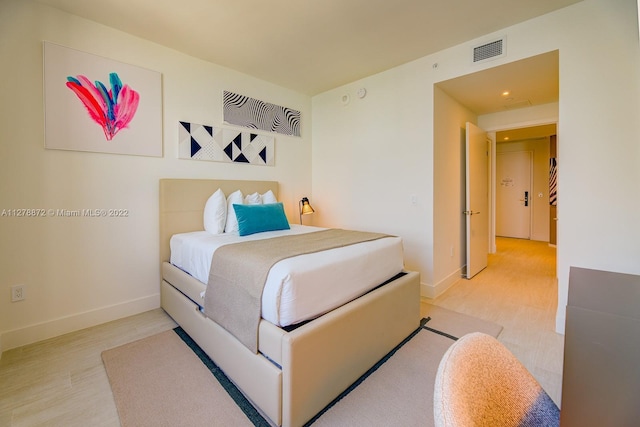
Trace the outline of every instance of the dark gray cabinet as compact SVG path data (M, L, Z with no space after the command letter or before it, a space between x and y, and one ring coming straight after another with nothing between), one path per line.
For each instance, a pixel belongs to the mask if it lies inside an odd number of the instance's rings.
M566 427L610 426L619 427L640 425L640 276L571 267L570 272L566 320L561 417L561 426Z

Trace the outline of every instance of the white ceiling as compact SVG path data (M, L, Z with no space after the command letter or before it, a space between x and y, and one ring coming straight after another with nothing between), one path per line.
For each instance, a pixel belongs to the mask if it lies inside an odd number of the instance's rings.
M194 56L306 94L313 95L382 71L575 3L579 0L283 0L37 0L42 3ZM526 95L533 102L537 102L533 95ZM518 82L512 82L514 92Z
M437 83L437 86L466 107L478 115L507 111L513 109L558 102L559 98L559 51L554 51L516 61L446 81ZM532 139L537 139L557 134L557 127L554 123L535 126L502 130L496 133L496 143L515 142Z
M436 85L472 111L479 115L504 111L512 109L557 102L559 94L559 59L558 50L516 61L439 83Z

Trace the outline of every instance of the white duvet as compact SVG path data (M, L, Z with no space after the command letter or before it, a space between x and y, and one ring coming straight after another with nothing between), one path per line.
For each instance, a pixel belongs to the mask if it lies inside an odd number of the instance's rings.
M288 326L316 317L358 297L403 270L403 253L402 242L399 237L389 237L320 252L297 256L280 261L271 268L266 281L262 297L262 317L277 326ZM190 274L204 284L208 282L209 272L214 251L220 246L233 243L322 230L322 228L296 225L291 224L291 229L259 233L241 237L236 233L212 234L205 231L183 233L172 236L170 243L172 264Z

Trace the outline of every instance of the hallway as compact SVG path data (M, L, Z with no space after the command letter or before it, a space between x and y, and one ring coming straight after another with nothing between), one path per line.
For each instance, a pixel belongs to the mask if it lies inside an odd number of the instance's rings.
M429 302L449 309L495 322L505 327L498 339L509 348L536 378L554 401L560 406L562 379L564 336L555 332L555 319L557 303L556 248L550 246L546 242L496 237L497 253L489 254L488 267L470 280L461 279L442 295Z

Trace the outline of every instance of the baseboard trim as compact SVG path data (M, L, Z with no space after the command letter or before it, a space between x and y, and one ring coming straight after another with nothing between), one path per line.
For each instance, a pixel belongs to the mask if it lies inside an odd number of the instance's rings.
M436 284L425 284L421 283L421 296L427 298L434 299L443 294L447 290L462 277L462 270L458 269L442 280Z
M152 310L160 307L160 293L133 300L59 318L13 330L5 331L0 334L0 357L4 351L30 344L111 321Z
M556 315L556 323L555 332L562 335L565 335L566 319L566 305L562 308L557 310Z

